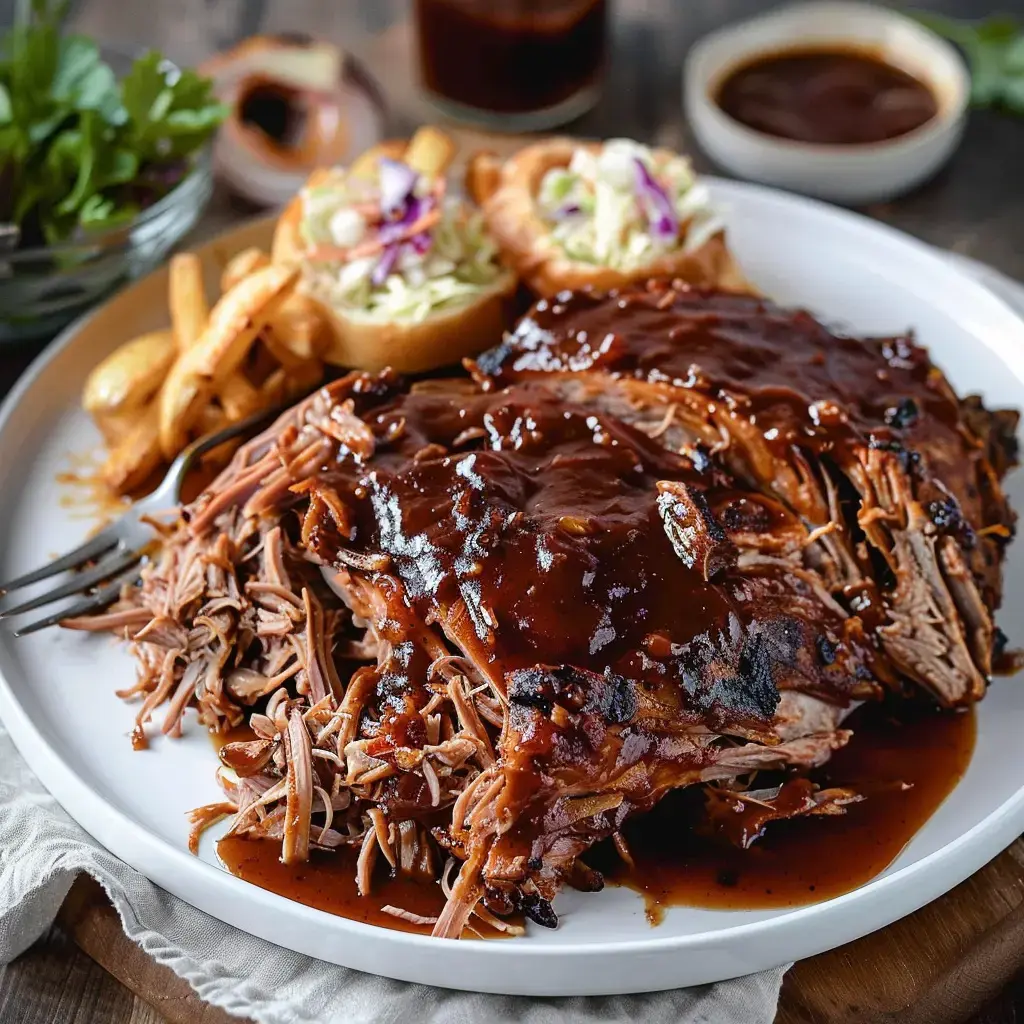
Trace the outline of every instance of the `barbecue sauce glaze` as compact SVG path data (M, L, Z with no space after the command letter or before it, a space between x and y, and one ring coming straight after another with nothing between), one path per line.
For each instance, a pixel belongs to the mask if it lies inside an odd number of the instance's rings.
M722 84L715 99L719 107L734 120L769 136L813 144L848 145L879 143L905 135L930 121L938 111L937 99L927 85L866 49L834 49L792 50L763 55L733 70Z
M824 785L853 785L867 796L863 802L849 806L845 815L771 823L760 841L744 851L717 839L695 836L685 825L693 820L691 801L701 796L694 790L671 794L649 814L627 825L625 832L635 866L630 870L607 843L593 850L584 859L604 872L608 883L626 885L643 895L652 924L660 920L668 906L681 905L737 910L795 906L825 900L858 888L886 868L950 793L968 766L975 741L974 712L913 712L900 722L881 707L861 710L851 718L854 738L815 777ZM349 919L428 935L431 926L412 924L380 910L388 903L428 917L437 915L445 902L439 885L389 876L387 863L378 864L373 893L361 898L355 888L355 853L314 854L306 866L285 866L279 860L280 848L277 842L231 838L218 842L217 853L227 869L240 878L293 900Z
M673 403L690 389L699 394L718 394L717 413L737 434L749 422L747 448L763 452L759 478L785 466L796 450L806 450L826 465L855 465L864 445L898 460L911 472L925 464L942 486L921 478L917 499L949 520L942 527L977 532L977 537L960 536L990 607L999 605L1001 548L1013 534L1013 517L992 470L1014 463L1016 415L1001 412L993 418L1002 437L967 439L971 402L961 400L912 335L862 340L825 327L808 312L781 308L762 298L702 290L674 282L654 282L608 295L569 291L536 304L502 345L477 359L477 373L497 386L556 374L596 372L647 386L646 397L664 385L673 390ZM877 625L868 608L858 609L868 626ZM708 439L714 445L718 427Z
M317 486L333 486L354 517L343 533L323 516L306 540L328 563L374 565L394 578L396 618L403 607L441 618L501 686L511 673L544 663L574 665L606 682L608 670L672 708L671 722L763 725L772 717L775 686L790 683L845 703L870 684L869 653L854 635L845 639L842 659L815 663L813 635L843 626L779 568L738 570L724 556L711 581L674 549L656 506L657 481L675 481L699 490L710 482L694 465L614 420L566 406L547 389L525 385L484 394L446 382L395 396L367 379L365 394L354 394L359 419L340 410L336 421L344 452L321 472ZM692 888L698 878L728 878L730 905L738 907L812 901L855 887L884 868L959 779L970 750L970 738L928 759L929 730L902 735L882 775L852 773L871 798L851 813L868 815L858 845L850 830L814 858L805 858L801 839L782 858L844 865L834 873L787 888L779 881L728 868L733 853L717 844L678 843L679 871L674 873L639 831L634 841L638 875L661 902L722 902L714 887ZM353 855L319 858L298 869L277 866L278 844L231 839L218 852L232 872L297 900L369 921L407 928L410 924L379 911L387 903L431 917L442 905L439 887L393 880L366 898L355 895ZM406 743L406 729L416 727L425 666L396 663L377 684L389 698L371 754ZM785 531L788 513L763 496L735 491L723 476L707 494L719 520L747 533ZM773 655L763 668L706 683L697 652L707 645L727 664L734 655L721 640L739 627L772 637ZM664 728L630 735L654 740L649 757L682 786L701 759ZM806 832L824 842L839 819L807 822ZM661 793L630 794L635 808L646 811ZM411 627L396 620L396 653ZM884 763L869 749L868 766ZM615 686L615 700L634 700ZM888 805L886 788L900 790ZM555 728L542 716L538 729ZM842 782L833 767L827 781ZM531 829L529 813L517 825ZM898 782L919 783L904 792ZM581 584L591 599L579 601ZM739 663L759 657L753 649ZM758 858L756 849L736 856ZM727 514L738 503L744 514Z

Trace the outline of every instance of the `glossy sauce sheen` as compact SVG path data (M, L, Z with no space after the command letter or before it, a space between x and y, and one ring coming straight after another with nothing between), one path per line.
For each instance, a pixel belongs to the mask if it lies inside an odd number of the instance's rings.
M673 548L658 495L658 481L679 481L701 489L706 483L689 462L621 423L565 405L544 388L526 385L484 395L436 390L403 395L361 412L379 440L372 462L364 468L346 457L320 475L356 513L352 540L314 533L310 545L327 563L335 563L339 547L386 554L409 602L425 616L438 616L502 689L510 672L540 665L570 665L596 673L614 672L643 685L690 721L770 719L777 699L770 673L842 700L857 686L868 652L852 644L834 665L817 662L813 653L815 632L825 623L842 635L842 621L820 605L798 580L773 567L721 573L711 583ZM778 654L767 674L738 679L735 664L758 657L746 647L755 632ZM776 531L792 516L768 498L756 496L766 509L759 529ZM715 491L719 514L728 522L727 506L739 503L744 511L753 497L723 488Z
M659 285L608 296L574 293L539 302L503 345L478 359L479 371L499 385L551 374L596 372L673 389L673 394L717 395L719 409L737 413L737 431L749 423L760 436L760 443L775 461L783 464L798 448L843 464L858 462L858 448L892 449L897 458L922 458L944 488L922 483L918 498L924 502L955 493L965 520L976 529L1013 521L986 461L986 450L965 437L963 406L945 378L911 336L859 339L830 330L806 312L781 308L760 298ZM988 585L990 603L998 590L999 564L994 543L978 544L972 568ZM701 396L695 404L701 411L707 408Z
M726 114L750 128L775 137L816 144L851 145L882 142L910 133L932 119L938 111L937 100L929 88L916 78L867 51L848 49L802 51L797 50L765 55L731 72L718 91L717 103Z
M651 920L659 920L667 906L688 905L732 910L795 906L825 900L855 889L884 871L954 788L970 762L976 731L974 712L920 713L901 722L888 717L881 707L861 708L848 722L855 733L848 746L836 752L826 767L813 776L825 786L849 785L865 795L865 801L847 806L845 815L780 821L768 824L764 837L747 850L695 836L687 828L695 816L686 810L702 797L694 790L672 793L649 814L629 822L624 831L636 865L633 872L623 867L611 850L601 848L586 858L606 871L607 878L643 893Z
M444 906L444 896L437 882L419 883L403 877L391 878L383 871L377 872L372 895L361 897L356 888L356 852L343 849L329 853L314 850L308 863L301 865L285 865L280 860L280 842L230 837L217 842L217 853L225 867L233 874L257 886L316 909L353 920L413 933L430 934L430 926L416 924L382 911L382 907L390 904L423 916L436 916Z
M917 440L914 427L941 425L954 433L959 419L959 402L942 375L935 372L926 352L907 337L862 339L831 332L807 312L781 308L760 298L683 288L671 292L633 290L619 297L578 292L539 302L520 322L510 342L479 359L482 370L503 384L537 373L602 371L677 388L728 392L754 422L763 425L766 439L782 452L794 441L824 453L846 443L860 443L869 436ZM891 411L909 396L926 414L895 428Z

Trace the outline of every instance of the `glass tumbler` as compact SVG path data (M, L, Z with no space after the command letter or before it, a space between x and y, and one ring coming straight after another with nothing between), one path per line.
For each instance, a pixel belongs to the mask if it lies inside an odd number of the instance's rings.
M429 99L443 114L494 130L518 132L548 129L577 117L593 106L599 94L607 50L609 0L414 0L422 82Z

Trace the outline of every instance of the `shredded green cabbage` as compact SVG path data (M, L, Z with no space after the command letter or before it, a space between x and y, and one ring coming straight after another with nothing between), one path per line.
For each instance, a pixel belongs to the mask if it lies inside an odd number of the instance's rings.
M404 244L394 267L381 286L373 284L372 275L381 257L380 252L356 259L309 262L305 268L305 282L312 292L333 306L359 319L381 322L421 322L437 311L469 305L494 284L502 272L494 242L486 233L481 212L471 211L457 198L447 197L442 204L440 221L431 230L431 243L426 253L416 253L411 245ZM302 192L303 214L300 230L304 242L311 248L321 245L350 247L354 244L351 234L356 218L344 217L346 236L343 242L331 230L335 215L355 204L376 202L375 189L360 180L347 180L343 172L337 170L330 180ZM416 194L426 195L434 183L420 179ZM364 239L373 239L374 228L367 224Z
M670 250L696 251L724 226L713 206L706 186L697 179L687 158L680 156L665 157L629 139L607 140L597 154L583 147L576 150L568 167L553 168L544 175L537 196L537 209L550 227L550 237L572 261L630 271L639 269ZM636 186L636 161L642 162L670 198L684 230L675 238L663 238L652 232Z

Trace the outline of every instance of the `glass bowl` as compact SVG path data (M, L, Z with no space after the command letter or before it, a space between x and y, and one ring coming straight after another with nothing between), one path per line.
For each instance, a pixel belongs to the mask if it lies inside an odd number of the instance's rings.
M209 145L193 157L190 172L174 189L139 215L132 223L72 241L49 246L0 253L0 343L36 339L52 335L125 282L148 273L158 265L178 241L194 227L212 195L213 183L211 149Z

